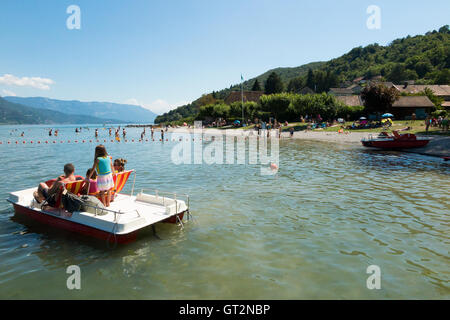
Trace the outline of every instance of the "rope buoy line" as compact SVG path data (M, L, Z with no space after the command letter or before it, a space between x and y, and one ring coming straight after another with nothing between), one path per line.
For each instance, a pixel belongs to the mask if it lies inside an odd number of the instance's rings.
M17 144L15 145L24 144L33 144L38 145L47 144L82 143L101 143L99 142L105 143L109 142L114 143L133 143L156 142L180 142L184 141L181 138L177 139L170 139L170 141L167 137L164 141L160 138L161 139L140 139L134 140L136 139L127 140L129 139L118 140L110 139L112 140L103 139L102 141L98 139L96 140L88 139L90 140L28 140L30 141L24 140L18 140L10 141L12 140L4 141L0 141L0 145L8 145ZM223 141L226 139L217 139L213 136L210 138L192 138L192 142L199 141ZM250 137L244 137L244 140L248 140ZM257 136L256 139L258 140L261 138ZM189 139L184 140L188 142L191 140ZM238 139L241 137L237 137Z

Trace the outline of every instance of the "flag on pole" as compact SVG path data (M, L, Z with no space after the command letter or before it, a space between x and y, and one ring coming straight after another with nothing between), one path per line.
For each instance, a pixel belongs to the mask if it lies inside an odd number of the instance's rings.
M241 99L242 115L242 125L244 125L244 112L243 95L243 81L244 79L242 73L241 75Z

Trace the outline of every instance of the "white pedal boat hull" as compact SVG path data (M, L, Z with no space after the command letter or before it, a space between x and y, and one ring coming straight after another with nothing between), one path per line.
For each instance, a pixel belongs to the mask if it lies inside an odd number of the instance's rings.
M189 211L185 201L154 195L147 194L141 192L135 196L123 194L118 194L108 209L110 211L104 211L98 210L99 214L95 214L95 208L92 213L88 212L76 212L70 213L63 209L51 208L47 207L41 208L34 199L33 193L37 188L32 188L10 193L8 201L13 204L16 215L25 216L39 222L49 225L53 227L75 232L95 238L118 243L128 243L136 240L138 231L159 222L177 223L182 221L184 214Z

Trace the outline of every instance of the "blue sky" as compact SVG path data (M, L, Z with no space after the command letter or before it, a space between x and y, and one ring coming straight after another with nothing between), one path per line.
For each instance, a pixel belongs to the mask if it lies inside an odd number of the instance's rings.
M329 60L345 53L354 47L376 42L385 45L396 38L424 33L449 23L450 0L418 1L411 0L381 1L343 1L235 0L219 1L207 0L163 1L77 0L29 1L1 0L0 8L0 95L41 96L65 100L128 102L141 105L160 113L198 98L201 94L239 83L241 72L246 80L275 67L292 67L315 61ZM81 29L70 30L66 27L67 7L74 4L79 6L81 11ZM377 5L381 10L381 29L369 30L365 24L369 16L366 11L369 5Z

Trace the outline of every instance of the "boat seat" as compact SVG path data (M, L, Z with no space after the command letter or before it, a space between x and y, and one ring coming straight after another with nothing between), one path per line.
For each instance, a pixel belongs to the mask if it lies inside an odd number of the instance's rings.
M114 187L113 192L116 193L120 193L124 187L130 175L134 170L127 170L116 174L113 176L114 184L115 184Z
M85 185L86 181L84 180L78 180L73 182L65 183L65 186L66 190L76 195L80 195ZM54 207L58 208L62 208L62 188L61 188L59 197L56 199Z
M134 170L127 170L125 171L113 174L114 188L112 189L111 196L111 202L112 202L117 194L121 192L125 185L130 175ZM96 195L99 200L101 200L101 198L99 194Z
M52 179L45 181L46 185L50 188L53 184L53 183L57 181L56 177L55 179ZM84 180L84 177L79 175L75 175L75 177L77 181L82 180Z
M112 192L111 201L113 201L115 195L121 192L125 185L130 175L134 170L128 170L119 173L113 174L114 186ZM65 185L66 190L76 195L80 195L84 187L85 187L86 181L81 179L76 181L67 183ZM60 192L60 196L56 199L55 208L62 208L62 192ZM57 179L53 179L45 182L50 188ZM100 196L96 195L99 200L101 200ZM80 176L75 176L78 178L83 178Z

